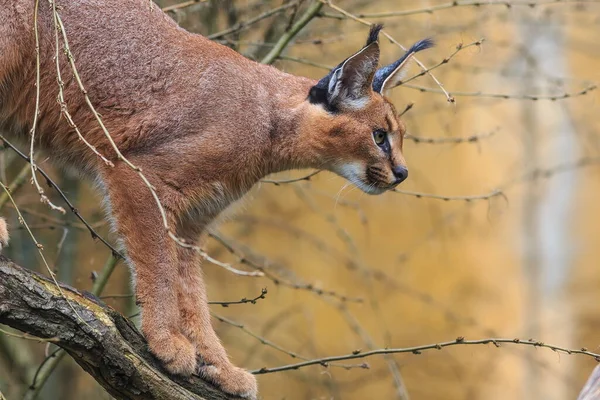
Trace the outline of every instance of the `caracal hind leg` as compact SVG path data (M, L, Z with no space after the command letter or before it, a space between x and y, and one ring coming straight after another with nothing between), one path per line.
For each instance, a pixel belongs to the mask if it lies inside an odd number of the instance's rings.
M176 244L166 234L158 208L149 190L135 172L121 163L109 171L105 180L117 229L125 245L128 262L134 271L136 300L141 309L142 330L151 351L171 373L188 376L196 371L197 365L195 347L180 330L180 317L177 298L178 277ZM167 211L170 221L174 220L172 214ZM169 205L162 200L166 210ZM146 176L152 181L152 176Z
M177 250L180 285L179 283L179 304L181 319L181 328L184 334L195 344L198 357L198 374L204 378L216 384L226 392L250 399L256 399L257 393L257 385L256 378L244 369L236 367L231 363L224 348L214 330L211 323L206 291L201 268L201 259L195 250L179 246ZM190 229L186 231L180 229L180 234L189 244L198 242L197 229Z

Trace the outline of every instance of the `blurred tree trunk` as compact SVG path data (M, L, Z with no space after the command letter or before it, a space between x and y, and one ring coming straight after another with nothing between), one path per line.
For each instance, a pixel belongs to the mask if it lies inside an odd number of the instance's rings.
M600 398L600 366L596 366L593 371L581 392L577 400L596 400Z
M524 205L524 242L525 254L524 265L528 291L525 310L525 334L529 337L558 341L568 346L572 344L571 323L571 311L561 298L566 289L571 258L571 241L570 226L573 209L573 197L576 181L574 172L566 172L541 185L532 182L527 184ZM565 107L554 102L529 102L523 105L523 121L527 134L524 140L525 157L528 161L527 170L546 167L561 159L562 163L577 159L579 152L574 128L569 114ZM536 19L522 18L520 25L520 35L528 38L527 43L518 53L523 56L519 61L525 70L526 82L525 93L540 93L540 88L547 87L548 77L567 76L563 26L560 22L560 16L548 13ZM569 389L562 380L556 380L550 385L541 379L538 359L530 355L524 380L526 399L562 399L568 397ZM561 329L557 330L552 322L561 315Z

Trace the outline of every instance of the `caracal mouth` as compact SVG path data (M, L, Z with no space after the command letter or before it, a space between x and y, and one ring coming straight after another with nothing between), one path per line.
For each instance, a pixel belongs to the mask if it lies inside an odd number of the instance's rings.
M371 195L380 195L386 192L394 189L398 185L393 185L381 186L367 183L362 180L357 180L352 182L361 190L365 193Z
M355 163L351 163L345 164L340 168L332 171L343 177L362 191L367 194L372 195L380 195L388 191L394 190L398 185L400 183L381 183L383 182L369 183L366 179L362 165Z

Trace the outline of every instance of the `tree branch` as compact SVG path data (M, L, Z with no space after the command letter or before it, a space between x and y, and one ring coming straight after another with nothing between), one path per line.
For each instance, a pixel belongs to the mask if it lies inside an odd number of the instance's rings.
M169 375L151 354L143 337L130 322L120 314L104 304L92 294L80 292L66 285L61 285L64 297L52 281L43 276L19 266L0 255L0 323L41 338L53 338L56 344L66 350L82 368L92 376L116 399L224 400L233 398L196 376L189 379Z
M324 4L316 1L309 6L309 7L296 23L286 32L282 35L271 51L261 60L261 63L266 64L272 64L279 56L287 46L292 39L316 16Z

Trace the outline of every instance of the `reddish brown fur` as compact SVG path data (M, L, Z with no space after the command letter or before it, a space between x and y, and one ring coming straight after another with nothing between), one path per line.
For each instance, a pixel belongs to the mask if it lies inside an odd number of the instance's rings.
M333 115L319 105L308 103L307 94L316 81L291 75L251 61L224 46L183 30L157 8L150 10L149 0L64 0L58 2L77 68L91 99L121 152L141 169L155 188L178 235L195 243L205 228L222 210L249 190L258 180L269 173L296 168L324 168L343 175L377 193L393 187L392 165L405 165L401 150L404 129L391 104L380 95L370 91L368 103L361 109L344 109ZM151 349L171 372L186 375L197 372L221 386L225 391L254 399L257 393L254 376L232 365L211 326L199 257L194 251L181 248L166 236L155 204L147 187L129 167L118 161L79 91L65 56L61 50L60 62L68 108L84 137L116 165L109 168L82 143L60 114L54 57L54 30L49 2L40 0L39 27L41 59L41 100L36 147L44 150L51 160L77 169L97 181L106 194L116 228L124 242L129 262L136 274L136 296L143 310L142 328ZM35 101L35 60L33 22L34 0L0 0L0 119L0 128L25 141L33 120ZM372 131L380 128L388 130L393 151L389 158L373 143ZM369 182L364 171L367 166L377 166L381 172L377 182ZM347 176L350 163L363 172L355 176Z

